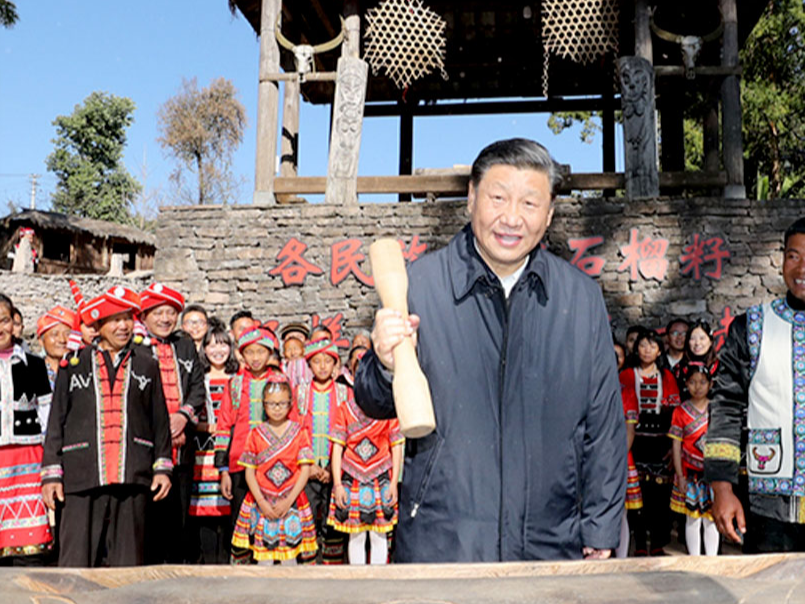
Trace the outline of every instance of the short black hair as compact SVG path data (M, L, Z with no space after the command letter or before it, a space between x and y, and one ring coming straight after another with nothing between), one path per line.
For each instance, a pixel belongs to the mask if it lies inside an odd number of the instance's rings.
M784 237L784 246L787 247L787 244L790 237L795 234L805 234L805 217L804 217L797 220L788 227L785 232Z
M545 173L548 179L552 200L555 196L555 190L561 179L556 163L546 148L535 141L523 138L511 138L513 139L500 140L490 144L481 151L473 163L470 175L470 181L473 187L477 188L487 171L494 165L504 165L511 166L521 169L530 169Z
M253 319L254 318L251 311L247 310L242 310L233 314L229 323L231 329L234 325L234 323L240 319L245 318Z
M686 327L690 327L690 323L687 319L680 317L675 317L668 322L666 326L666 334L667 332L670 336L671 326L677 323L683 323Z
M12 317L16 314L21 314L19 310L15 307L10 297L0 292L0 304L7 307Z
M188 314L192 312L196 312L201 314L206 318L204 319L209 319L208 313L204 307L199 304L190 304L183 309L182 316L183 320Z

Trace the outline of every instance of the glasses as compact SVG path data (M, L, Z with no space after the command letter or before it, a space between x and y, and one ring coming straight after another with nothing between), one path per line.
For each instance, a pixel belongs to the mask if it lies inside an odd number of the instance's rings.
M183 325L189 326L192 327L200 327L205 326L207 325L207 321L202 319L195 319L193 320L187 320L183 321Z
M291 405L291 401L285 401L281 402L265 402L264 405L267 408L274 409L278 410Z
M671 331L670 334L672 336L677 336L686 335L687 333L687 331L682 331L674 330L676 331Z

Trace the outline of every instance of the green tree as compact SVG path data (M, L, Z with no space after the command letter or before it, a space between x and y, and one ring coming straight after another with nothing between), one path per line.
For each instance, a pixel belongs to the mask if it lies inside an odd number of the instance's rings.
M772 0L768 5L763 15L747 40L741 53L743 72L742 84L743 126L746 165L745 169L746 181L760 197L775 198L800 194L805 187L805 75L802 70L805 63L805 11L802 0Z
M166 101L158 110L158 122L161 135L157 141L179 162L171 177L181 198L200 204L219 202L228 203L237 198L239 183L231 173L232 156L242 141L247 119L245 108L237 98L237 91L232 83L224 78L217 78L208 87L199 90L195 79L183 82L180 92ZM187 174L195 176L195 186L187 186L186 181Z
M126 130L133 121L134 102L130 99L100 92L93 92L81 105L77 105L71 115L57 117L53 123L56 127L57 136L53 141L56 149L47 157L47 168L55 174L58 180L52 203L54 209L69 214L124 223L131 223L130 201L141 189L140 185L128 172L122 164L122 156L126 141Z
M18 16L15 3L9 0L0 0L0 25L6 28L11 28L18 20Z

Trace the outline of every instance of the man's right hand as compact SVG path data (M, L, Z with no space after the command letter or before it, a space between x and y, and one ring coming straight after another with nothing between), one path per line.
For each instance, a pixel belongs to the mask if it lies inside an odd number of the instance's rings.
M233 497L232 492L232 483L231 478L229 472L224 471L220 473L220 483L221 493L224 498L231 501Z
M403 319L402 314L396 310L383 308L376 312L374 325L371 335L374 351L381 363L390 371L394 371L393 349L407 337L412 337L416 346L416 332L421 321L417 315L409 315L407 321Z
M56 499L60 502L64 502L64 490L62 482L52 482L42 485L42 494L45 505L52 510L56 510Z
M726 481L714 481L711 485L714 496L712 512L718 531L736 543L742 543L743 536L746 532L746 525L744 511L739 499L733 494L732 484ZM737 523L738 531L734 528L734 522Z

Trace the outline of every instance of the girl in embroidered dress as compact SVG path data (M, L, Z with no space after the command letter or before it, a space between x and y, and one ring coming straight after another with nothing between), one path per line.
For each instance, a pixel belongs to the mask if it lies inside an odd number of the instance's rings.
M708 425L708 395L712 379L709 369L704 363L688 363L686 385L691 397L675 409L669 434L672 441L673 460L675 471L675 481L670 505L671 509L686 516L685 534L687 547L690 555L700 556L702 524L704 528L704 547L706 556L714 556L718 554L719 536L711 511L712 503L712 494L710 486L703 479L704 442Z
M370 564L385 564L388 559L388 535L397 523L398 480L404 440L400 432L397 420L374 420L367 417L351 397L337 409L329 437L332 442L331 462L333 487L327 522L337 530L349 534L348 554L349 564L366 564L366 539L369 534Z
M297 556L304 552L315 552L317 548L315 527L304 489L308 479L313 458L309 433L301 424L288 419L293 402L292 389L285 374L277 372L270 375L263 394L263 404L266 421L249 433L244 451L238 463L245 468L245 475L249 490L241 507L232 541L233 548L249 549L257 563L270 564L276 562L295 566Z
M622 387L633 391L638 401L638 422L635 428L635 437L631 451L640 479L643 509L631 512L629 522L634 534L636 556L647 556L647 532L651 540L651 555L658 556L666 555L663 548L670 540L670 511L669 506L671 487L673 480L670 443L667 437L674 408L679 405L679 397L676 381L669 371L658 366L662 343L657 332L645 330L638 335L634 345L631 366L619 373Z
M49 407L52 395L44 360L25 352L13 340L12 300L0 293L0 559L12 556L31 556L45 553L50 547L52 536L47 513L42 496L40 475L43 452L43 431L45 426L41 411Z
M230 502L222 495L220 487L220 474L214 463L214 436L222 402L227 391L230 379L238 370L239 366L234 354L234 343L224 323L214 317L208 320L208 328L201 341L199 360L204 371L207 396L205 408L200 415L195 434L196 448L193 483L190 502L189 515L195 519L200 549L199 563L224 564L229 561L229 544L231 540Z

